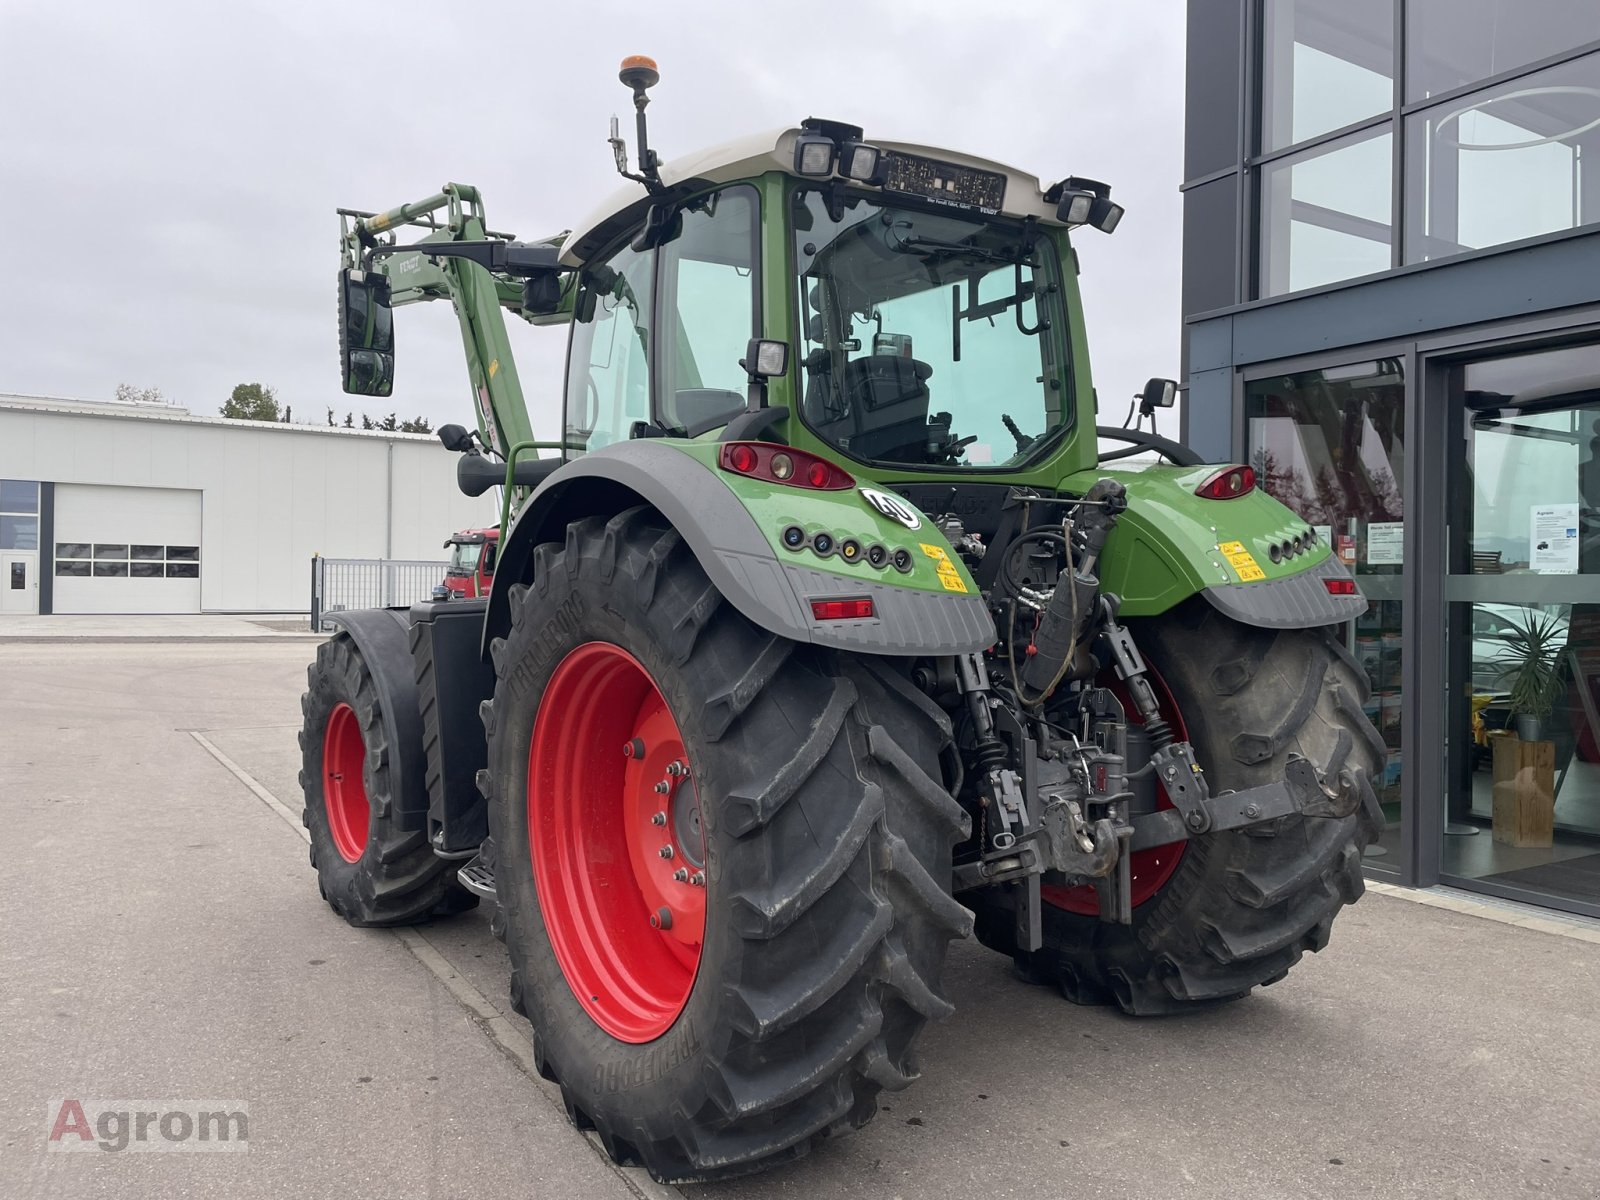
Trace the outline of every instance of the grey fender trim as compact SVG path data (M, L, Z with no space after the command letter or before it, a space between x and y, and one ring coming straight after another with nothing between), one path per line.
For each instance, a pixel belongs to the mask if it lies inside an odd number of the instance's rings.
M1312 628L1354 620L1366 611L1368 600L1361 594L1337 596L1328 593L1325 582L1329 579L1350 579L1350 574L1337 558L1331 555L1319 563L1293 576L1255 583L1214 586L1202 592L1210 603L1227 616L1244 624L1267 628Z
M425 830L429 803L426 788L426 764L420 705L409 639L410 618L407 609L397 609L345 610L323 614L323 622L337 626L351 637L366 664L382 702L382 718L391 762L392 818L398 828Z
M853 651L899 656L952 654L981 650L995 642L995 627L984 601L977 595L949 595L850 579L780 560L750 514L729 489L696 460L667 445L644 439L610 445L566 465L536 490L514 522L502 545L485 625L485 642L509 626L508 583L529 578L532 553L539 544L563 539L566 523L587 512L614 513L641 501L652 506L678 531L714 584L742 615L764 629L791 640ZM812 616L809 601L833 595L872 596L878 616L870 620L818 622Z

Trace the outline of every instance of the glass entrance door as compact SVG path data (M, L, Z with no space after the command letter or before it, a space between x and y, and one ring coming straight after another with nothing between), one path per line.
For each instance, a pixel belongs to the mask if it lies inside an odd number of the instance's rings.
M1322 368L1252 380L1244 388L1250 459L1262 487L1315 527L1353 571L1370 603L1367 611L1345 634L1368 676L1372 692L1366 703L1367 714L1383 734L1387 755L1383 776L1373 782L1386 816L1386 829L1367 854L1378 865L1399 864L1403 755L1401 736L1402 601L1404 573L1402 533L1406 492L1404 430L1405 380L1399 358L1336 363Z
M1600 912L1600 346L1587 345L1482 359L1452 366L1448 376L1456 432L1450 451L1450 572L1446 582L1447 620L1449 787L1441 872L1492 891Z

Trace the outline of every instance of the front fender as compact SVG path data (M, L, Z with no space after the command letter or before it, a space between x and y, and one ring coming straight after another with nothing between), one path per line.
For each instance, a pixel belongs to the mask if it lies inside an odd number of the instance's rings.
M414 673L409 634L411 621L407 608L344 610L325 613L322 619L350 637L370 673L381 704L382 722L391 757L390 786L390 817L396 828L407 830L425 829L428 811L426 766L420 696Z
M756 481L716 468L717 443L644 438L615 444L567 463L534 492L514 522L501 548L485 626L484 646L510 626L509 585L531 580L534 550L540 544L564 540L567 525L588 515L610 516L641 503L655 508L680 534L718 590L743 615L763 629L792 640L852 651L898 656L955 654L981 650L996 640L992 618L969 574L940 532L924 519L912 530L880 513L855 489L827 492ZM809 549L783 549L780 532L789 525L831 532L837 544L847 538L908 550L914 558L910 572L819 557ZM842 597L872 598L874 617L825 621L814 616L811 602Z
M1065 490L1083 493L1098 478L1115 478L1127 487L1128 505L1108 541L1098 569L1103 588L1120 596L1123 616L1150 616L1165 612L1197 592L1233 620L1267 628L1310 628L1352 620L1364 612L1368 601L1357 591L1349 596L1329 593L1326 580L1351 578L1323 539L1274 561L1273 550L1306 533L1310 526L1280 502L1258 489L1224 501L1196 496L1196 489L1218 470L1218 466L1182 467L1141 464L1080 472L1062 482Z

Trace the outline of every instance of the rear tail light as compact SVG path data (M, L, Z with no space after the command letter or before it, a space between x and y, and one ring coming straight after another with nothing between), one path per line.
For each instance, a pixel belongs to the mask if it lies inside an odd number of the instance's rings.
M875 614L873 600L869 598L853 598L849 599L821 600L811 600L811 607L814 618L819 621L849 619L859 619L872 618Z
M846 490L855 486L855 481L851 475L827 460L800 450L764 442L731 442L721 445L719 453L719 464L722 469L749 477L812 490Z
M1256 474L1253 468L1247 465L1225 467L1210 476L1194 492L1198 497L1220 500L1235 498L1252 492L1256 485Z
M1328 578L1324 581L1328 593L1337 596L1353 596L1358 594L1356 581L1348 578Z

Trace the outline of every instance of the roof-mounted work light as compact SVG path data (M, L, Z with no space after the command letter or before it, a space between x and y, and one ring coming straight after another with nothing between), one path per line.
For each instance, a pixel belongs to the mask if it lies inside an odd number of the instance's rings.
M845 142L840 151L840 170L845 177L858 182L869 184L881 183L881 172L882 156L880 150L876 147L857 142Z
M826 177L832 174L835 151L835 143L829 138L822 134L803 133L797 136L795 148L795 170L797 174L810 177Z
M1069 225L1090 225L1105 233L1113 232L1125 212L1123 208L1109 199L1110 186L1099 181L1072 176L1055 185L1046 192L1044 199L1057 204L1057 219Z

